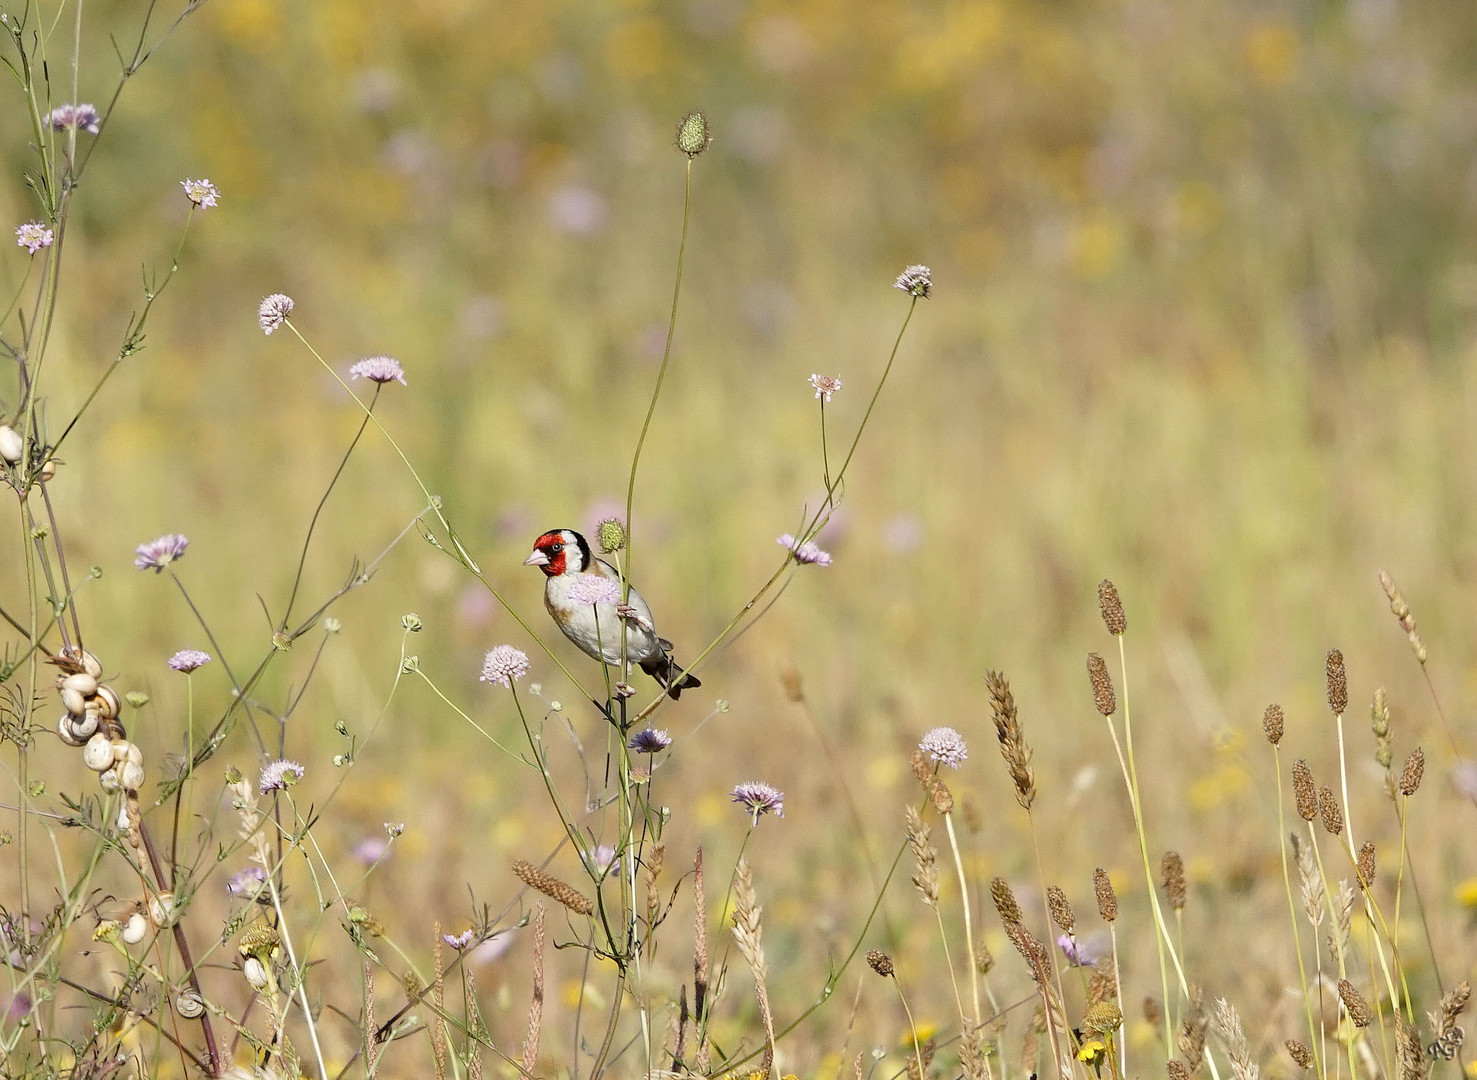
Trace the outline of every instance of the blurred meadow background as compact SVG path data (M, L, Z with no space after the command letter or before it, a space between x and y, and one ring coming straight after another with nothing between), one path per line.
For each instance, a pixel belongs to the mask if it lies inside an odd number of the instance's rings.
M75 576L102 569L78 594L88 640L119 688L151 695L129 730L154 763L181 749L185 682L163 663L179 648L215 649L172 584L132 568L134 546L168 531L191 539L177 570L231 665L249 671L266 650L296 567L303 531L363 416L290 333L262 337L255 307L270 292L294 297L293 322L336 369L381 352L405 365L376 408L489 578L583 680L597 675L542 613L542 576L520 565L538 533L620 513L632 451L661 358L682 217L684 157L671 146L677 118L701 107L716 139L693 166L691 224L672 361L636 484L634 578L684 659L709 642L778 564L776 539L823 495L813 371L846 381L826 413L833 446L855 431L909 304L890 284L907 263L932 267L933 298L919 303L822 543L834 564L800 569L766 616L702 667L703 686L656 716L678 741L654 797L672 807L667 860L680 874L701 842L718 896L748 825L728 790L756 778L785 791L785 818L763 820L746 849L765 908L776 1016L796 1016L859 933L918 793L907 754L928 727L952 725L970 742L969 760L947 779L964 810L969 875L1037 888L1032 837L995 749L984 670L1008 672L1035 757L1044 872L1090 913L1092 867L1109 868L1140 946L1124 963L1130 1046L1153 1058L1137 1001L1159 989L1132 821L1082 664L1088 650L1110 653L1094 590L1108 576L1122 591L1150 843L1182 852L1190 874L1187 963L1210 994L1236 999L1259 1052L1270 1056L1301 1020L1281 886L1274 775L1259 723L1269 701L1287 708L1286 750L1327 778L1339 768L1322 664L1335 645L1349 661L1350 817L1381 847L1398 843L1366 718L1375 687L1388 687L1397 757L1424 744L1431 770L1411 813L1418 880L1446 986L1471 973L1477 890L1472 808L1453 787L1477 689L1474 319L1477 310L1477 7L1455 3L1099 0L705 0L509 3L486 0L213 0L187 19L124 91L74 199L44 409L53 430L73 414L119 346L145 265L166 269L186 210L179 179L208 175L221 204L195 214L177 278L151 314L147 338L69 440L50 490ZM336 609L343 631L284 655L254 696L278 709L313 675L285 730L305 807L344 778L337 722L367 740L315 839L352 880L380 855L386 820L406 829L356 895L409 954L426 956L435 920L453 933L515 896L512 859L543 860L563 836L535 772L514 766L415 678L395 684L403 651L493 736L522 738L507 697L476 681L483 651L504 641L529 651L543 702L558 700L598 770L606 726L481 584L411 531ZM395 539L424 505L413 481L372 427L330 498L307 562L304 595L321 598ZM779 1045L783 1072L830 1077L850 1050L910 1045L895 997L857 963L824 1011ZM866 943L893 948L919 1022L950 1023L932 925L901 872ZM526 1019L529 945L522 930L476 961L491 1033L516 1044ZM105 102L117 79L109 34L134 34L140 5L100 0L83 9L78 100ZM548 1069L567 1068L583 958L575 950L549 955ZM0 204L17 224L38 212L22 183L31 135L18 95L7 91ZM1457 747L1448 740L1375 575L1385 568L1414 607ZM53 796L82 785L73 753L43 734L32 766ZM1017 1000L1030 985L980 890L975 914ZM218 662L193 677L197 715L219 715L231 686ZM656 964L669 993L689 977L687 945L670 944ZM264 763L242 728L208 769ZM550 751L573 790L582 775L556 717ZM425 1047L386 1059L382 1075L428 1075ZM22 561L4 557L0 597L24 608ZM323 947L324 971L357 984L357 960ZM737 1003L726 1038L763 1042ZM323 1021L340 1064L358 1038ZM0 269L13 291L28 257L12 249Z

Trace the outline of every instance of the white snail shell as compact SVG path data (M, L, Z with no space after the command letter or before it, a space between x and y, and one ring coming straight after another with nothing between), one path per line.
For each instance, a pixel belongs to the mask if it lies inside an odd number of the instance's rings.
M6 462L12 464L20 462L24 455L24 441L21 435L8 425L0 425L0 457Z
M61 687L64 691L68 689L73 689L77 691L85 698L89 697L96 693L98 688L98 679L84 671L66 677L62 682Z
M48 458L42 466L39 474L42 481L49 482L55 475L57 466L55 458Z
M243 973L247 981L253 988L260 990L266 987L268 980L268 975L265 967L261 961L253 955L245 959L243 963Z
M104 791L110 793L119 791L121 784L118 772L116 768L109 768L99 773L99 782Z
M93 700L90 704L96 704L99 715L104 719L115 719L121 710L121 700L115 690L111 686L100 685Z
M111 742L111 748L115 761L120 763L124 761L128 758L131 744L128 740L119 738Z
M87 740L85 736L75 730L74 720L78 720L82 718L75 718L70 714L63 714L58 723L57 730L60 737L68 746L77 747L84 746Z
M88 706L81 715L67 714L74 735L83 742L98 730L99 722L99 714L90 701Z
M84 650L81 654L80 661L85 672L90 675L95 679L100 679L102 675L102 666L97 658L90 652Z
M201 997L191 989L185 989L178 994L175 1000L175 1011L183 1018L192 1019L200 1016L204 1010L204 1003Z
M86 744L83 753L83 762L89 768L99 772L110 770L114 762L114 751L112 741L104 734L100 732L92 735Z
M64 686L61 689L61 699L64 706L70 713L77 714L83 713L86 707L87 699L83 693L73 687Z
M120 934L123 941L129 944L136 944L142 940L147 932L149 923L142 912L135 911L124 924Z
M145 771L142 765L131 761L127 761L116 767L121 787L128 791L135 792L141 788L145 781Z
M173 893L165 892L149 898L149 916L154 925L161 928L171 926L176 919L178 914Z
M129 743L125 752L125 760L130 763L142 766L144 761L142 749L135 744Z

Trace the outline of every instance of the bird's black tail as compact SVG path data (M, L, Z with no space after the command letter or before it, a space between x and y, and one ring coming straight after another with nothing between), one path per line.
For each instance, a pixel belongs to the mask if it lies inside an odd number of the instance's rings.
M683 690L695 688L702 685L699 679L693 674L684 671L664 648L660 656L651 660L642 662L643 670L665 688L671 699L678 700ZM664 646L669 647L665 641Z

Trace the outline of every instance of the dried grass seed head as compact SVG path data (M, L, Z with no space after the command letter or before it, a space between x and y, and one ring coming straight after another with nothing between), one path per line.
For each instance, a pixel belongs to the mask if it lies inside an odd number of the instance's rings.
M1287 1040L1285 1046L1290 1057L1297 1066L1303 1069L1309 1069L1313 1063L1311 1052L1306 1045L1296 1040Z
M590 900L571 886L531 863L524 860L517 860L511 865L515 875L528 886L555 900L570 910L585 916L593 914L593 905Z
M1116 918L1118 913L1118 904L1116 893L1106 870L1099 866L1093 871L1094 888L1099 912L1104 921L1112 923Z
M1063 889L1055 885L1047 887L1047 903L1052 919L1059 928L1065 932L1071 933L1075 926L1075 915Z
M997 876L991 880L990 887L991 895L1001 919L1006 923L1017 923L1023 921L1023 913L1008 882L1002 877Z
M1269 743L1275 746L1279 744L1283 736L1285 728L1285 718L1283 710L1279 704L1274 703L1267 706L1263 719L1263 729Z
M1305 821L1312 821L1318 814L1318 806L1317 793L1311 771L1305 759L1297 759L1292 766L1292 783L1298 815Z
M1089 652L1087 659L1087 668L1096 708L1105 717L1110 717L1116 712L1116 696L1106 662L1101 655L1095 652Z
M1376 876L1376 850L1373 841L1366 841L1360 847L1357 858L1357 869L1360 882L1365 889L1372 887Z
M1326 785L1319 788L1317 795L1319 812L1325 829L1331 834L1338 835L1342 832L1344 824L1343 814L1336 797L1331 788Z
M1126 618L1120 596L1113 582L1105 578L1098 584L1098 592L1101 614L1105 625L1109 632L1115 636L1121 636L1126 630Z
M1187 901L1187 887L1183 859L1177 851L1172 850L1165 853L1161 862L1161 883L1171 907L1176 911L1183 910Z
M1339 995L1349 1015L1355 1026L1360 1028L1367 1027L1374 1019L1373 1011L1365 999L1348 979L1339 979L1338 988Z
M891 957L886 953L877 949L871 949L867 954L867 961L870 967L879 975L885 977L890 977L894 975L895 968Z
M1415 794L1421 784L1425 766L1425 757L1422 749L1418 746L1408 756L1402 768L1398 786L1401 794L1408 797Z
M1011 777L1017 801L1023 808L1029 810L1035 795L1034 774L1031 766L1032 750L1024 738L1015 702L1007 679L1001 672L987 671L985 677L986 687L991 700L993 718L1002 754Z
M1327 685L1327 697L1329 705L1335 715L1340 715L1347 709L1348 701L1347 677L1343 653L1335 647L1326 654L1325 668Z

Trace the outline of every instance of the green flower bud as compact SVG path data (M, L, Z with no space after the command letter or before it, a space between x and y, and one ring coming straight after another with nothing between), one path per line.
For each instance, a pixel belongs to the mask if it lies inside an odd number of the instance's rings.
M678 149L693 159L706 150L713 140L706 117L700 112L691 112L681 119L676 135L676 144Z

